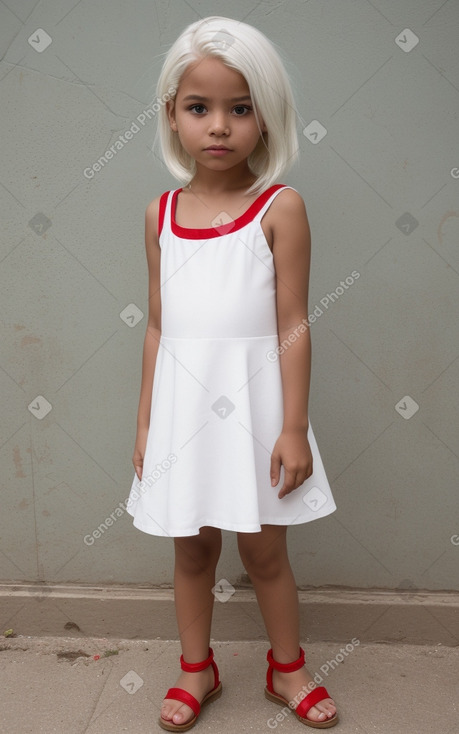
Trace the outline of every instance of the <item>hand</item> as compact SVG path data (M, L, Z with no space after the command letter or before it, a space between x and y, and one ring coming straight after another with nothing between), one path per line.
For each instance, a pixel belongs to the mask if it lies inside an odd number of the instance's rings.
M132 459L136 474L139 480L143 479L142 478L143 466L143 462L146 446L149 428L147 426L137 429L137 433L135 445L134 452Z
M278 484L280 476L280 466L284 465L284 483L278 494L280 499L300 486L313 472L313 459L311 450L307 436L307 430L302 429L283 430L278 438L272 451L270 472L272 487Z

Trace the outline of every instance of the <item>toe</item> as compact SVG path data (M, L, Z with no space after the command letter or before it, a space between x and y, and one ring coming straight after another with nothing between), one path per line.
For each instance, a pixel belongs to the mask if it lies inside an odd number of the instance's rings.
M170 704L165 702L164 702L161 707L161 712L160 710L161 718L162 718L166 720L170 720L172 716L172 712L173 710Z
M316 706L312 706L307 713L306 718L310 719L312 721L316 721L320 722L325 720L327 719L327 715L323 712L319 710Z
M176 701L166 700L163 704L161 708L161 717L167 721L170 721L176 724L184 723L185 717L183 709L185 709L185 706Z
M331 718L335 715L336 711L336 707L331 699L329 699L319 703L311 708L307 713L307 717L313 721L321 722Z
M161 715L168 720L173 722L174 724L179 725L186 724L194 715L192 710L185 704L177 704L173 709L171 706L167 715L165 715L161 711Z
M322 711L324 711L329 718L333 716L336 712L336 706L333 700L331 699L326 700L328 701L322 702L324 708L320 707Z
M165 721L169 723L174 723L173 720L173 712L170 711L166 709L161 709L160 714L160 718Z
M175 724L182 724L187 723L194 717L194 713L190 707L183 705L176 713L173 718Z

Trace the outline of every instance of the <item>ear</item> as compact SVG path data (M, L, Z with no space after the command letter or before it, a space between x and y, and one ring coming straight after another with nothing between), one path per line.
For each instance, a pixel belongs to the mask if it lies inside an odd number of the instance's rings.
M177 132L177 126L175 118L175 100L168 100L166 103L166 109L171 129L175 132Z
M268 132L267 127L260 113L258 111L258 117L262 133L266 133Z

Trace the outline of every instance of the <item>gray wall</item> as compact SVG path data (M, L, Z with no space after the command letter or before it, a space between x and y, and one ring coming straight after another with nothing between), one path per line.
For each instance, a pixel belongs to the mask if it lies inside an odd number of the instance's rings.
M297 95L301 161L283 180L299 190L306 201L313 237L310 311L322 312L312 327L313 360L311 420L339 509L331 517L289 529L292 561L299 585L439 589L459 589L458 448L458 400L459 170L458 143L459 59L457 53L459 6L454 0L357 0L266 2L147 2L5 0L0 6L1 80L1 331L0 386L2 396L0 577L4 580L40 580L55 582L170 584L172 577L172 541L140 533L126 512L90 546L83 541L128 495L133 476L132 460L147 308L147 275L143 237L145 207L159 192L179 186L151 150L155 120L143 126L92 180L83 174L152 103L162 55L186 24L211 14L230 15L258 27L282 48ZM243 572L233 534L225 533L219 575L235 583ZM314 144L302 131L317 119L327 134ZM134 327L119 315L132 303L145 314ZM346 290L338 287L355 269L361 275ZM44 38L43 29L53 41L43 51ZM409 51L413 33L420 39Z

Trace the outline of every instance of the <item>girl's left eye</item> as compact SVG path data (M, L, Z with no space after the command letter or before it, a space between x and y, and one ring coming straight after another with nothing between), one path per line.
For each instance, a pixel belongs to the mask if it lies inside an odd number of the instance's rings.
M249 106L243 105L239 105L235 107L234 110L241 110L245 111L250 112L252 108ZM236 116L244 116L243 114L239 115L239 114Z

